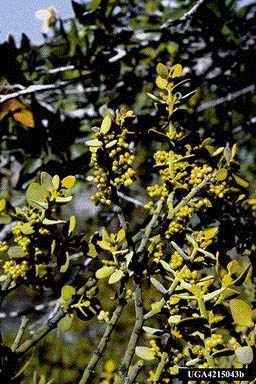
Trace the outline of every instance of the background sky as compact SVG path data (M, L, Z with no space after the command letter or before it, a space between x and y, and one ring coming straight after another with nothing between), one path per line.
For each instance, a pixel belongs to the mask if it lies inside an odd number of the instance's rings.
M0 0L0 43L6 40L8 33L11 33L15 39L16 43L19 45L21 34L25 33L34 44L41 43L43 41L41 29L42 29L43 22L35 17L35 12L41 9L46 9L52 6L56 8L58 15L63 19L69 18L75 16L71 4L71 0Z
M71 0L0 0L0 43L6 40L7 34L11 33L14 37L18 46L19 44L22 32L24 32L34 44L39 44L43 42L42 33L41 31L43 23L35 17L35 12L40 9L46 9L52 6L56 8L59 17L63 19L69 18L74 16L73 9L72 10ZM256 2L256 0L238 0L239 7ZM89 0L85 0L81 2L86 2Z

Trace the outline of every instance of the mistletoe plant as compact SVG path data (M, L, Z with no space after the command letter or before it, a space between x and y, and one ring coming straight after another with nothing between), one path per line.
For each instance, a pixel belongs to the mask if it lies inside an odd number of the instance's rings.
M130 190L139 181L138 152L136 143L139 126L133 111L122 108L114 113L107 109L100 127L94 127L94 135L85 143L90 150L94 182L98 190L91 198L95 204L104 208L105 212L112 212L109 223L89 238L84 234L74 234L76 221L73 215L66 221L59 218L59 207L71 201L75 177L69 176L62 179L42 171L38 180L28 187L26 207L6 210L3 199L0 204L0 216L5 223L16 220L12 229L14 245L10 240L1 242L2 262L2 299L21 285L26 285L43 294L50 290L56 300L56 308L45 323L35 332L24 337L27 320L23 320L12 346L2 346L6 359L1 368L4 376L8 379L16 375L10 363L14 358L21 357L57 326L63 333L72 329L76 312L80 319L88 321L96 317L99 324L105 322L105 328L98 345L90 357L86 356L83 366L75 380L81 384L96 382L125 384L132 383L171 383L181 367L213 368L218 367L229 368L252 367L255 350L255 288L253 260L256 247L254 221L256 200L247 196L248 182L238 175L239 165L236 156L237 146L216 147L213 138L205 137L202 129L194 130L189 123L189 110L183 102L193 96L194 92L183 95L183 90L189 81L183 78L181 65L177 64L170 68L160 63L157 66L156 86L161 90L156 94L147 93L156 106L156 123L148 133L154 150L151 181L147 188L148 200L144 208L145 220L139 220L135 230L131 225L120 196ZM126 314L125 332L122 337L123 348L111 337L112 332L119 334L118 325L123 324L122 311ZM118 350L116 362L106 356ZM101 358L103 362L101 371L96 367ZM27 369L26 363L16 377Z

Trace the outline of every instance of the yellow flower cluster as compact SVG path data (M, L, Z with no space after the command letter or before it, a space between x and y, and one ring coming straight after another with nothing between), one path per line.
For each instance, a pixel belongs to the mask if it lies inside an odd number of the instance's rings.
M21 277L21 278L26 279L27 272L29 271L28 261L24 260L19 264L15 262L17 261L11 260L8 261L6 261L3 267L4 273L5 275L10 274L11 274L12 278L12 280L14 283L18 280L17 279Z
M4 253L9 250L7 249L9 248L6 241L1 241L0 244L0 253Z
M217 346L224 343L224 341L222 335L213 333L210 337L205 340L205 344L208 349L213 349Z
M135 159L135 155L128 142L128 129L122 126L126 119L117 115L120 117L115 120L122 125L119 127L115 125L112 130L110 127L114 125L110 120L109 129L102 129L95 133L93 140L87 143L89 145L91 152L91 163L94 169L94 182L100 191L91 197L91 200L96 204L110 205L112 196L112 186L117 186L121 185L128 188L134 182L135 176L135 172L132 168ZM95 147L95 143L99 145Z

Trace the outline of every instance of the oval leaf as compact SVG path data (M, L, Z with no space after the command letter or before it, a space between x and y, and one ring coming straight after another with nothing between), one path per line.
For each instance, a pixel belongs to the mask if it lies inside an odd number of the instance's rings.
M243 346L245 347L240 347L235 350L235 354L237 357L240 363L244 364L248 364L252 363L253 359L253 351L251 347L249 346Z
M101 135L102 133L103 135L108 133L111 127L112 121L111 117L112 116L108 115L103 119L100 130Z
M182 66L179 64L177 64L173 66L170 72L171 79L172 78L180 77L182 73Z
M70 176L65 177L61 182L62 187L64 187L68 189L71 189L74 185L76 181L75 176L70 175Z
M230 300L230 308L233 319L235 323L241 326L250 326L252 322L252 310L250 306L244 301L240 299L234 299Z
M226 168L222 168L218 170L217 170L215 174L215 177L217 181L223 181L227 178L228 174L228 172Z
M12 258L16 258L14 259L21 258L22 258L26 256L26 254L21 246L13 246L9 248L8 253L9 257Z
M102 267L98 270L97 270L95 275L97 279L101 279L109 277L113 272L114 272L115 268L114 266L110 267L111 266L104 266Z
M74 287L73 287L69 285L66 285L62 287L61 292L61 298L66 301L69 301L75 293L76 292Z
M151 361L155 359L155 356L151 348L145 347L136 347L135 352L135 353L139 358L147 361Z
M60 268L60 272L63 273L64 273L68 270L70 262L69 253L67 252L65 252L66 258L65 264L63 264Z
M113 284L119 281L120 280L121 280L124 275L123 271L119 270L116 270L110 277L108 281L109 284Z
M73 316L70 314L68 314L57 323L57 327L60 331L64 332L68 331L71 327L72 326Z
M161 77L165 79L169 78L168 77L168 70L166 66L161 63L158 63L156 69L157 74Z

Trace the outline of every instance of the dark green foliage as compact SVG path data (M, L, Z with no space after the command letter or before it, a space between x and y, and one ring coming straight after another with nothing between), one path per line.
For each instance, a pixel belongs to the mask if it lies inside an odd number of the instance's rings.
M1 57L5 57L0 74L0 207L1 303L20 301L16 315L27 314L32 330L23 318L19 330L8 317L3 322L1 353L1 373L6 382L22 371L14 382L41 384L51 383L87 383L122 384L151 382L160 384L171 382L180 366L205 367L252 367L255 350L255 181L255 95L255 4L238 10L236 1L176 1L176 8L157 0L93 0L88 3L72 0L75 18L63 20L54 17L49 23L54 37L44 34L45 41L39 47L31 44L30 37L22 34L20 46L10 37L0 47ZM20 290L24 289L32 311L23 308ZM34 297L43 305L36 319L33 313ZM30 351L36 346L30 362Z

